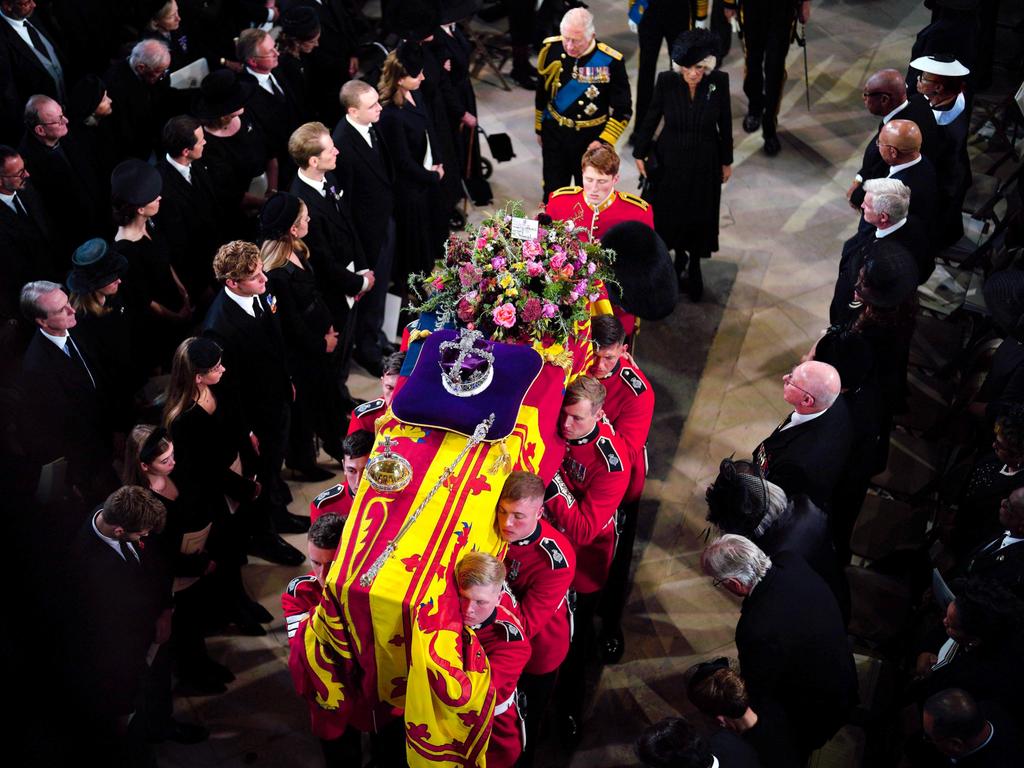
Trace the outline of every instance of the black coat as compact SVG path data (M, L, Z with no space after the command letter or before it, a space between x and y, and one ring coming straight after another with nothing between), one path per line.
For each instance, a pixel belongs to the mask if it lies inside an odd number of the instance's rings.
M70 262L70 253L62 256L60 246L56 239L57 229L52 223L38 194L30 185L17 193L28 214L27 219L16 214L4 203L0 203L0 253L4 254L0 274L0 322L20 320L19 297L22 286L30 281L44 279L60 281L66 276L66 262Z
M0 96L0 141L14 146L23 130L23 113L26 101L33 95L40 94L62 101L56 81L40 62L39 58L29 46L7 22L0 20ZM30 23L52 44L63 68L64 60L53 36L36 18L29 18Z
M833 490L847 464L853 439L853 429L845 401L841 397L821 415L784 431L781 425L754 450L754 462L761 468L764 478L783 488L791 498L804 493L820 508L827 508Z
M114 103L113 112L110 117L117 140L120 160L132 157L145 160L160 146L160 134L165 122L180 106L180 111L184 111L184 104L178 104L179 97L170 90L168 77L151 86L144 82L133 72L126 57L112 64L103 77L109 95Z
M718 759L719 765L725 768L733 767L738 768L761 768L763 764L759 759L756 750L740 736L728 730L720 729L712 733L708 739L712 754Z
M341 332L349 311L346 297L356 297L363 289L363 277L355 273L367 268L367 262L344 194L338 201L330 191L332 186L338 193L342 188L336 176L328 171L325 178L329 189L324 197L297 176L292 183L290 192L304 200L310 217L309 230L304 240L310 251L310 258L320 290L333 316L336 330Z
M68 678L78 683L83 705L91 708L90 714L121 716L134 711L146 672L146 655L154 638L157 618L170 604L170 592L165 565L160 559L156 547L137 547L140 557L138 565L130 563L94 533L91 516L75 537L70 555L67 586L74 598L69 604L73 618L66 626L74 628L69 644L75 674Z
M763 535L750 539L772 558L781 552L796 552L807 562L829 587L836 599L844 619L844 627L849 616L850 606L850 594L845 572L838 561L829 527L829 517L803 494L790 498L788 508Z
M315 275L308 263L303 269L290 262L267 273L271 291L277 298L282 329L289 354L295 362L309 358L319 358L326 355L325 335L333 323L333 317L320 292Z
M796 727L796 736L804 750L818 748L836 732L858 700L856 671L838 606L829 588L800 556L792 552L781 552L772 559L773 564L760 582L744 600L735 636L741 671L752 697L777 700Z
M293 400L286 348L276 313L271 311L265 300L261 301L265 311L261 320L252 317L225 295L226 288L216 295L203 323L203 335L219 343L223 349L223 363L226 370L221 382L241 402L244 419L257 434L278 432L283 428L288 406Z
M1001 533L993 539L978 547L964 559L963 575L990 578L1000 582L1005 586L1011 589L1020 597L1024 598L1024 542L1018 542L999 548L1005 535Z
M642 124L636 131L633 157L656 162L649 169L653 188L649 198L654 210L655 228L669 247L705 255L718 250L718 232L723 166L733 164L733 154L729 78L724 71L716 70L702 78L692 102L687 86L678 72L662 72L656 81L653 99ZM659 124L664 118L664 127L656 143L653 138Z
M395 172L389 148L381 132L375 128L379 151L374 151L351 124L343 117L334 129L333 140L339 150L338 167L351 208L353 221L365 255L371 267L375 264L386 237L389 220L393 217L395 204Z
M252 94L245 106L246 112L260 129L266 139L268 155L277 158L280 172L288 184L294 176L294 164L289 155L287 146L289 138L295 129L301 125L304 117L301 111L300 95L295 93L295 87L290 80L286 71L277 69L272 73L282 92L280 97L270 94L259 85L256 77L245 68L239 76L239 82L249 82L253 88ZM287 184L279 182L279 186L284 188Z
M217 249L227 238L223 236L223 213L209 174L201 160L191 163L191 183L186 181L178 171L171 166L165 158L160 158L156 167L163 180L160 209L155 219L170 248L172 265L195 302L214 282L212 262Z
M948 124L938 126L947 156L948 167L944 171L940 165L938 178L942 199L946 206L938 220L937 244L940 248L956 242L963 235L961 211L967 191L973 182L970 160L967 149L967 138L969 130L970 109L965 109L958 117Z
M424 107L424 97L416 94L417 105L406 103L402 108L393 103L384 106L378 127L392 153L395 170L395 197L396 241L394 274L397 283L404 284L401 276L430 269L436 259L443 255L442 247L447 235L446 215L440 199L440 181L437 173L423 167L428 135L435 165L442 162L436 139L435 126Z
M288 5L305 5L313 7L319 15L321 32L320 43L307 57L311 105L318 119L328 125L334 124L342 114L338 94L341 87L349 78L348 72L350 59L357 55L362 26L351 0L292 0Z
M87 154L87 147L81 146L70 133L54 148L48 147L29 134L25 135L19 147L27 169L32 175L33 182L51 218L60 221L60 234L67 250L64 267L70 269L70 253L88 238L109 236L112 229L109 213L109 200L100 199L96 170Z
M1012 337L1006 337L993 355L989 371L975 399L978 402L986 403L985 416L993 428L995 420L1014 406L1024 401L1024 344Z

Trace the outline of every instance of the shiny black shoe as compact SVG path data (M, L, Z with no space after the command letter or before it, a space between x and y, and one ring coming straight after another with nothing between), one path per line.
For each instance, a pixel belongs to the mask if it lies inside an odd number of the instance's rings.
M273 515L273 520L275 528L278 533L284 533L288 534L297 533L304 533L308 532L311 522L309 517L284 512Z
M624 653L624 637L620 628L603 635L599 640L599 648L602 661L606 664L615 664L620 661Z
M314 464L314 465L306 467L296 467L286 466L290 473L290 479L302 482L322 482L334 477L335 473ZM298 531L285 531L288 532L300 532Z
M233 682L236 678L228 667L213 660L208 657L201 662L201 670L209 677L225 684Z
M749 112L744 118L742 124L743 130L747 133L754 133L760 128L762 120L761 116Z
M764 153L770 157L778 155L781 149L781 144L776 134L764 138Z
M690 260L687 270L687 275L685 288L688 296L694 302L699 302L702 298L704 286L701 270L700 257L695 254Z
M260 623L272 623L274 619L273 615L261 604L257 601L253 600L249 600L243 604L243 610L256 621Z
M293 567L302 565L305 561L305 556L300 551L289 544L277 534L267 533L253 538L248 549L249 554L272 563Z
M513 67L509 77L520 87L527 90L535 91L537 86L537 80L534 72Z
M357 353L353 354L353 360L367 372L371 376L375 378L380 378L383 374L383 362L381 358L373 359Z
M171 719L167 725L149 737L149 741L154 742L171 741L182 744L195 744L207 740L210 732L205 728L196 724L186 723Z

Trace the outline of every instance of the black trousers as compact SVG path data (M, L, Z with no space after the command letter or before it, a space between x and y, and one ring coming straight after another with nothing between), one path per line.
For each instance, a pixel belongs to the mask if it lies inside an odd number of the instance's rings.
M377 361L382 358L382 343L384 339L382 334L386 297L390 286L392 267L394 258L396 230L394 218L390 217L388 222L385 240L376 258L371 264L375 277L374 288L359 300L359 311L356 323L354 345L356 354L362 359Z
M744 37L745 69L743 88L748 100L748 113L762 116L762 132L766 137L775 135L777 119L783 87L787 76L785 64L795 21L795 7L792 0L756 0L742 5L742 25Z
M263 488L259 498L247 511L249 533L255 536L274 531L272 520L287 511L287 506L292 497L287 485L281 476L281 470L287 448L290 420L290 403L280 403L281 412L280 417L275 423L264 423L253 429L259 442L259 454L256 467L257 478Z
M518 684L518 689L526 698L527 703L525 721L526 743L522 753L516 764L516 768L530 768L533 764L544 719L550 700L554 692L559 672L557 670L542 675L522 674Z
M638 523L639 501L621 505L617 515L616 522L618 533L616 547L607 582L603 590L599 611L602 622L602 636L621 628L621 618L631 585L630 572Z
M577 131L577 130L560 126L549 118L543 122L541 131L542 145L544 199L546 203L549 194L559 188L572 184L575 177L578 185L582 186L581 160L589 144L597 139L603 129L602 125Z
M594 657L595 641L593 622L600 601L601 591L587 594L577 594L574 616L574 633L568 654L560 670L555 694L558 704L565 716L574 717L578 728L582 723L582 717L585 701L586 666L589 660Z
M641 125L652 97L662 41L664 40L670 56L672 46L677 37L690 26L689 5L678 0L654 0L642 17L638 27L639 60L638 65L636 107L634 115L634 126ZM671 69L671 58L667 65Z

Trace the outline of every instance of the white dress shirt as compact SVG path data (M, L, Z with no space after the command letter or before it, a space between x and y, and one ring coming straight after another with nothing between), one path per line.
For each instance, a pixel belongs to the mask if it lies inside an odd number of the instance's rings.
M800 424L806 423L814 419L819 417L825 413L827 409L825 410L808 414L801 414L794 411L791 415L787 424L782 427L781 431L785 431L790 428Z
M169 154L165 154L165 158L169 165L175 170L191 185L191 170L190 165L184 165L176 162Z
M249 316L254 318L256 317L253 303L253 299L258 297L251 296L247 297L238 295L225 286L224 290L227 297L233 301L246 312Z
M372 149L372 141L370 135L370 131L371 125L363 125L353 120L350 115L345 114L345 119L362 137Z
M890 178L902 170L918 164L922 161L922 156L918 154L918 157L906 163L891 166L887 176Z

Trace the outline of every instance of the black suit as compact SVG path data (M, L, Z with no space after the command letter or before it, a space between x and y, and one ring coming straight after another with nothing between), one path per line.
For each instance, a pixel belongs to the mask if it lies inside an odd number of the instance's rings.
M932 111L925 98L917 94L908 97L907 105L891 119L910 120L916 124L921 132L922 140L921 153L930 160L937 171L942 167L941 160L945 155L946 150ZM890 168L882 159L876 143L883 124L880 121L878 128L866 146L863 154L862 165L858 173L864 180L887 177ZM858 187L851 199L858 207L863 200L863 187Z
M0 139L2 143L15 144L23 129L23 112L25 104L30 96L38 94L49 96L60 102L66 101L66 90L63 75L56 79L41 62L40 58L6 20L0 18ZM52 36L36 19L28 19L40 35L51 43L62 70L61 52L57 49Z
M754 450L754 461L760 468L765 478L783 488L790 497L805 493L820 508L827 508L833 489L845 467L849 456L853 434L847 407L844 399L840 398L819 417L784 430L782 424Z
M795 726L795 736L804 754L819 747L837 731L858 699L856 672L839 609L829 588L797 553L780 551L772 560L772 566L743 603L735 637L741 671L752 698L773 700L779 703Z
M834 325L847 325L858 316L861 306L851 307L854 291L861 269L870 258L880 254L885 258L899 258L905 269L914 269L918 274L918 283L923 282L921 276L922 269L929 275L934 267L934 259L931 249L924 244L926 238L921 223L915 219L908 218L904 225L884 238L877 238L875 228L860 230L844 243L832 300L830 306L830 323Z
M381 356L380 335L386 297L390 281L395 247L394 188L395 174L390 152L380 132L374 126L375 148L371 147L357 130L343 116L334 130L333 139L339 151L338 166L351 206L354 225L369 265L374 270L376 283L370 293L361 300L356 332L356 349L363 359L379 360Z
M221 234L224 217L208 171L199 160L190 164L190 183L163 157L156 166L163 180L160 209L155 219L168 242L172 257L172 263L193 301L197 301L213 286L212 260L217 249L227 238Z
M254 318L227 296L225 287L215 297L203 322L203 335L216 341L223 347L223 363L226 369L221 383L242 405L243 417L259 440L260 450L257 475L264 488L260 507L267 515L253 521L253 533L265 533L271 512L281 513L290 496L280 476L288 432L292 388L286 347L277 317L267 304L268 292L261 297L262 319Z
M102 421L103 403L99 367L91 361L72 331L72 339L85 361L67 355L37 330L33 336L23 360L21 382L20 439L29 457L41 466L63 456L68 460L70 482L81 491L87 502L93 503L103 499L116 485L111 465L110 427Z
M100 199L96 171L84 147L70 134L61 139L56 147L48 147L27 133L18 147L26 166L33 178L33 182L50 216L61 223L59 230L66 252L61 266L66 269L70 268L70 256L75 248L89 238L110 235L108 208L109 201Z
M267 143L268 154L278 160L279 174L278 187L283 189L290 185L295 173L295 167L287 148L289 138L293 132L303 121L299 99L294 92L294 87L289 80L285 70L278 68L271 74L281 90L281 95L273 95L260 86L256 77L245 68L239 76L239 82L249 82L253 87L253 92L245 106L246 111L263 133Z
M166 120L174 113L176 106L171 104L176 100L169 87L169 77L152 86L141 80L131 68L127 59L122 59L112 64L103 77L107 91L114 103L113 113L110 117L117 140L119 160L132 157L148 161L151 154L160 144L160 133Z
M934 166L928 158L922 156L920 162L910 167L899 170L890 177L902 181L911 191L910 208L909 215L920 219L925 226L930 229L938 212L938 182Z
M1005 534L1001 532L997 537L974 550L966 559L964 569L965 575L979 576L996 580L1016 592L1018 596L1024 598L1024 540L1000 548Z
M361 30L358 12L353 9L351 0L291 0L286 4L282 3L282 9L295 5L304 5L313 7L319 15L321 33L320 44L307 56L311 103L318 119L328 125L335 124L342 114L338 96L341 87L349 78L349 60L357 54Z

